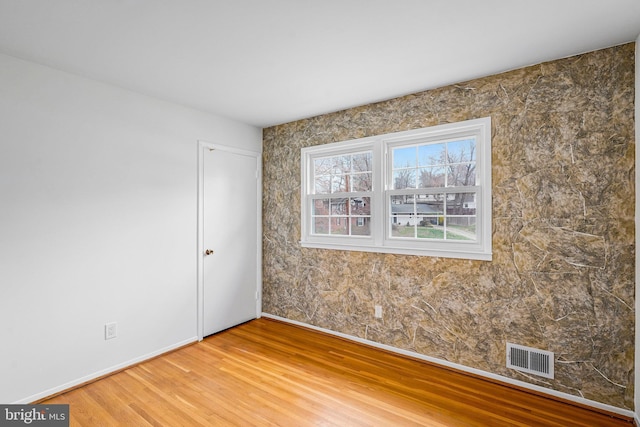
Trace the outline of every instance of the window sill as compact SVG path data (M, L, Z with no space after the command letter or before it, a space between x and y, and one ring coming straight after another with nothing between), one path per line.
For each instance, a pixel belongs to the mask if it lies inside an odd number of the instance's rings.
M354 251L376 253L384 253L404 255L437 257L475 260L486 261L492 261L492 252L463 250L458 248L445 250L443 249L422 249L401 247L397 247L389 245L381 246L375 246L352 244L346 244L311 242L300 241L302 247L307 248Z

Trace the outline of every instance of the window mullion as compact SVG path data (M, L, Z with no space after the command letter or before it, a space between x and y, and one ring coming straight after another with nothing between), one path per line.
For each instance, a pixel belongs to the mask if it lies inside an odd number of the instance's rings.
M373 171L374 169L373 179L372 211L371 212L372 218L371 222L372 230L372 237L376 246L382 246L384 241L387 222L385 204L385 191L387 184L388 167L386 160L385 145L381 139L374 141L373 152Z

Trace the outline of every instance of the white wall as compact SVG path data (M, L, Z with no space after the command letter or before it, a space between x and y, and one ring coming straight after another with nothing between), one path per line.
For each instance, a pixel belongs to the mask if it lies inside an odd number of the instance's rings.
M144 96L0 54L0 403L26 403L147 357L196 339L196 263L197 139L261 151L261 129ZM104 323L118 321L118 338L104 341Z

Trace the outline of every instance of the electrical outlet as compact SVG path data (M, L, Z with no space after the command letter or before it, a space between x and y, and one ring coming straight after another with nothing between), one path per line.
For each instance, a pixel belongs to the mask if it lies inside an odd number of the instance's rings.
M111 322L105 324L105 340L107 340L112 339L117 337L117 322Z
M378 305L375 305L374 308L374 317L377 318L382 318L382 306Z

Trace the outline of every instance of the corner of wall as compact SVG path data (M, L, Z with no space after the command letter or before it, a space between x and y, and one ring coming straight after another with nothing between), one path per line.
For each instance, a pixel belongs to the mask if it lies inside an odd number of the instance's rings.
M635 152L636 175L635 178L635 212L636 234L636 248L639 246L640 240L638 229L640 205L639 201L640 197L640 181L637 167L640 156L640 151L638 143L640 140L640 127L638 124L640 117L640 34L636 40L635 71L635 133L636 137ZM634 408L636 423L640 425L640 376L637 369L640 365L640 326L640 313L639 315L640 307L638 295L640 295L639 276L640 278L640 263L638 263L636 254L635 276L636 286L635 314L636 312L635 326L635 346L634 387L635 392L634 401Z

